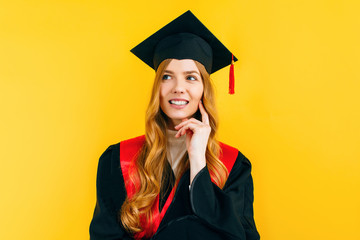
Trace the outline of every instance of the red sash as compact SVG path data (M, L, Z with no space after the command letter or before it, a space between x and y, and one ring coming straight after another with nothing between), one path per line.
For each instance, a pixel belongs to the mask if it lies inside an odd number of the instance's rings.
M137 190L135 184L131 181L129 176L132 171L136 171L135 161L137 158L141 148L145 142L145 135L137 137L120 142L120 163L124 179L125 187L127 192L127 196L130 198L135 194ZM160 213L159 210L159 194L157 197L153 206L153 210L152 223L148 225L146 219L140 217L140 223L143 228L143 231L136 234L134 239L140 239L146 236L151 237L157 230L159 226L161 221L165 214L173 199L175 192L175 188L173 188ZM226 167L229 174L234 164L238 154L238 150L235 148L221 142L219 142L222 152L219 157L219 158L223 163Z

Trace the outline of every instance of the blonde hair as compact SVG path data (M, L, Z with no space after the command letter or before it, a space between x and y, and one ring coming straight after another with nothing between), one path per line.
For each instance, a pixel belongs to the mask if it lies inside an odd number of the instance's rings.
M145 218L147 223L151 223L153 219L153 215L152 208L155 203L156 198L160 192L162 181L166 164L167 138L166 133L168 116L160 109L160 86L164 72L166 68L172 59L165 59L159 66L157 70L152 90L151 98L146 111L145 134L146 141L139 153L136 163L137 171L130 178L137 187L137 191L132 198L126 198L119 213L122 224L129 233L134 234L141 232L143 228L140 220ZM194 61L200 72L203 81L204 91L202 101L209 117L209 124L212 130L209 136L206 152L206 162L212 179L218 187L223 188L228 175L227 169L223 163L219 159L221 149L216 138L216 134L218 127L218 121L216 108L214 104L214 91L210 76L202 64L194 60ZM178 168L177 176L181 176L189 167L189 161L187 151L184 155ZM201 121L201 115L199 110L195 113L194 117ZM154 233L147 233L150 236Z

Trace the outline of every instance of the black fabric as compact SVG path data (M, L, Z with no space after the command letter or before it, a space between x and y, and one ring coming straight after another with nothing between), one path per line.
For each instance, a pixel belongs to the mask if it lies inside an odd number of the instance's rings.
M179 59L192 59L202 63L205 67L208 73L211 73L212 69L212 61L213 55L212 50L210 46L206 41L194 34L184 32L186 33L179 33L171 35L161 40L157 45L154 51L154 59L153 59L155 71L163 60L172 58Z
M98 165L96 185L97 193L97 199L93 217L90 226L90 240L132 239L119 223L117 214L126 198L126 192L120 167L119 154L119 143L108 147L100 157Z
M189 192L189 184L190 174L189 169L181 178L173 200L160 224L158 230L151 239L154 240L177 239L188 240L230 240L234 239L241 240L255 240L260 239L253 217L253 184L251 174L251 165L248 159L239 152L235 163L227 181L222 190L212 183L210 177L207 167L204 168L195 176ZM97 176L97 199L92 221L91 220L89 231L91 240L101 240L134 239L128 235L118 220L117 214L126 197L126 193L122 174L121 174L119 154L120 152L119 143L108 147L99 160Z
M159 211L161 212L162 209L169 195L170 194L175 183L175 176L171 167L169 163L167 161L164 177L163 175L163 179L160 192L159 201Z
M209 74L213 73L231 64L232 60L232 54L206 27L190 10L188 10L156 32L132 49L131 52L152 68L156 70L159 64L164 60L169 58L180 59L191 59L196 60L203 64ZM234 62L238 60L234 55Z

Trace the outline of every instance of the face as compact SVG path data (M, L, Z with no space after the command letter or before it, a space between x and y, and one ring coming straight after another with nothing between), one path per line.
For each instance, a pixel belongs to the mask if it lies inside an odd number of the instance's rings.
M198 106L203 94L203 82L198 68L193 60L187 59L179 60L173 59L166 68L163 74L160 86L160 106L162 110L169 118L169 127L172 128L186 118L191 118L196 113Z

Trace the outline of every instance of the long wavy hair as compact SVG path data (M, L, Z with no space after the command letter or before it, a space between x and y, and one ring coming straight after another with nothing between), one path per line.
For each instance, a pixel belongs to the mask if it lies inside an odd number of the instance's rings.
M125 200L119 213L120 220L125 229L132 234L136 234L144 230L142 222L144 218L149 225L153 220L153 206L160 191L163 179L167 173L166 170L167 158L166 154L167 148L167 124L169 119L160 107L160 86L164 72L168 65L172 59L166 59L161 63L157 69L150 100L146 113L145 136L146 140L139 153L136 163L136 171L130 175L130 178L137 187L136 192L132 197ZM217 111L215 106L214 91L212 81L204 66L200 63L194 60L195 63L200 72L203 83L204 89L202 100L204 106L209 117L209 124L211 128L206 150L206 161L212 180L218 187L223 188L228 176L228 171L224 164L219 159L221 149L216 138L216 134L218 127L218 122ZM181 177L184 172L189 169L189 161L187 152L186 151L179 165L177 173L174 175ZM199 108L193 117L201 121L201 116ZM147 233L151 236L154 233Z

